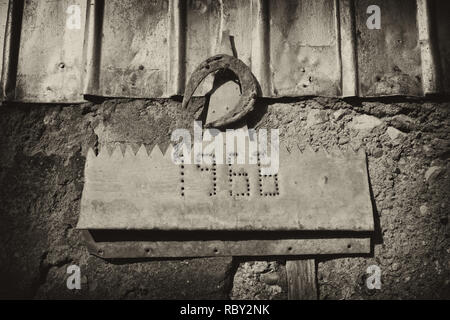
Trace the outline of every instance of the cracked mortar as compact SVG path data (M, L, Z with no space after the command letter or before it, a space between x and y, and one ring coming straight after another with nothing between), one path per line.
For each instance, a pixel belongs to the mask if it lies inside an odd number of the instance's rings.
M131 144L136 150L141 143L150 148L157 143L165 149L174 128L192 128L192 118L180 111L180 103L172 100L130 100L123 99L79 105L3 105L0 112L0 182L2 193L0 200L0 296L34 298L182 298L285 299L287 295L285 261L269 261L223 258L160 260L132 260L106 261L89 255L83 244L80 232L74 229L78 218L83 179L84 157L88 148L112 147L125 142ZM261 100L248 121L249 126L280 129L280 138L291 146L320 148L365 149L368 155L368 166L374 200L378 230L373 254L366 257L328 257L317 259L319 292L322 299L449 298L450 278L448 210L449 206L449 157L450 153L449 126L450 103L446 101L423 101L398 98L373 100L312 98L295 100ZM66 288L66 267L71 264L80 265L82 277L82 290L71 291ZM382 273L382 290L368 290L365 285L367 267L373 264L380 266Z

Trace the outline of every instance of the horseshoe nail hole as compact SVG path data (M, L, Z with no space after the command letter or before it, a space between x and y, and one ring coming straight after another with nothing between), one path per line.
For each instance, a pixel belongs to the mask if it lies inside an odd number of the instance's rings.
M150 248L146 248L144 249L146 253L150 253Z
M217 248L213 248L215 249L213 250L216 255L218 252L219 252Z
M348 244L347 247L349 249L353 246L350 244Z
M288 249L287 247L288 251L292 251L292 247L288 247Z

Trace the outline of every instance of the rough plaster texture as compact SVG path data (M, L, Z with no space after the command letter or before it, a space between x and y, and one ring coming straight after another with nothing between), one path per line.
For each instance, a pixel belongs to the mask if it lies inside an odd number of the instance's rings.
M211 298L285 299L287 295L285 261L220 258L199 259L106 261L90 255L83 245L80 232L74 229L78 216L83 180L83 170L88 147L111 146L126 142L137 148L143 142L149 149L156 143L166 146L173 128L192 128L193 116L181 111L180 102L169 100L108 100L99 104L89 103L81 105L3 105L0 111L0 297L51 298ZM263 100L248 120L249 127L280 128L281 139L292 145L317 147L364 148L368 155L368 165L378 228L373 254L363 257L324 257L317 259L319 292L322 299L450 298L450 255L448 214L449 210L450 102L434 100L425 101L404 99L364 100L311 99ZM80 265L82 277L82 290L72 292L66 288L66 267L72 264ZM380 266L382 273L382 290L368 290L365 285L366 269L372 263Z

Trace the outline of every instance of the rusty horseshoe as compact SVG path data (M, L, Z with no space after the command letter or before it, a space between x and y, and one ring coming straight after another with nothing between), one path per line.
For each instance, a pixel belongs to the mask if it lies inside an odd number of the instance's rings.
M237 76L241 89L241 96L238 102L227 114L212 122L208 123L207 127L216 127L218 128L226 126L242 118L254 109L256 100L260 90L256 79L247 65L239 59L229 55L224 54L220 54L209 58L204 61L195 69L190 78L186 87L184 97L182 103L182 108L187 108L190 100L195 91L202 81L210 74L220 70L229 70Z

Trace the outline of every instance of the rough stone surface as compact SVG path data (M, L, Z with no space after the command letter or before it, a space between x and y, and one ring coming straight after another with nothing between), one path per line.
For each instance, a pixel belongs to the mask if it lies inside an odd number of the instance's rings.
M386 131L390 138L393 142L398 143L399 138L401 138L404 134L399 130L393 127L388 127Z
M131 143L135 149L141 142L151 148L156 142L166 148L173 128L192 128L193 117L180 111L180 103L172 100L108 100L98 104L68 105L3 105L0 110L0 289L0 297L53 298L190 298L283 299L287 297L285 260L271 261L227 258L124 261L106 261L89 255L82 242L80 232L74 229L79 213L79 205L83 183L83 168L88 147L113 146L124 142ZM449 101L396 99L377 101L313 98L293 101L260 102L247 121L250 127L280 129L280 139L293 146L332 149L366 149L377 229L373 254L363 257L327 257L318 259L318 286L321 299L365 299L450 298L450 256L448 215L450 194L449 160L450 152L450 105ZM80 265L82 275L82 290L72 292L66 288L66 268L72 264ZM370 290L366 288L367 267L374 264L381 268L382 290ZM403 132L395 144L387 131L390 126ZM430 173L432 167L440 168Z
M242 262L239 266L234 278L233 288L231 294L231 299L253 299L257 300L276 299L276 300L287 299L287 289L285 262L281 261L272 261L268 262L264 261L254 261L250 262Z
M170 298L205 299L221 299L228 297L231 286L233 265L231 258L137 261L105 261L89 254L83 244L79 230L74 229L78 219L80 199L83 186L83 172L86 153L89 147L97 148L101 145L109 147L122 142L127 142L137 145L144 142L149 147L157 143L167 146L171 131L177 127L193 127L188 118L180 114L180 104L172 101L108 101L100 105L64 106L21 105L2 106L0 113L0 164L0 189L2 193L0 200L0 297L31 298L82 298L86 299L107 298L123 299L134 298L166 299ZM81 268L82 290L68 290L66 286L67 266L77 264Z
M350 125L351 128L358 130L369 130L369 131L378 126L382 123L378 118L368 115L358 115L353 118L353 119Z
M281 139L297 145L301 148L307 145L329 149L337 146L342 149L349 148L356 150L362 148L367 151L369 173L375 208L375 218L377 229L373 254L366 257L341 257L319 258L317 271L320 299L424 299L450 298L450 257L448 213L450 194L449 158L450 154L450 103L437 101L429 102L396 99L386 102L347 101L319 98L287 105L279 103L269 105L264 116L254 121L257 127L280 128ZM286 297L287 291L285 278L281 284L282 292L273 294L267 289L266 276L262 277L250 260L240 264L234 279L233 298L256 299L263 293L270 298ZM381 267L381 290L369 290L366 285L367 269L371 264ZM317 115L318 103L322 106L320 110L330 116L328 121L312 126L307 125L311 112ZM394 129L402 132L394 138L401 143L393 143L391 135ZM277 268L284 268L284 262L279 262ZM440 169L429 170L437 165ZM425 172L430 179L425 180Z
M308 113L307 118L306 125L309 127L323 123L327 121L328 121L328 113L324 112L323 110L313 109Z
M441 174L443 170L441 167L437 166L431 166L425 173L425 180L428 182L433 181Z

